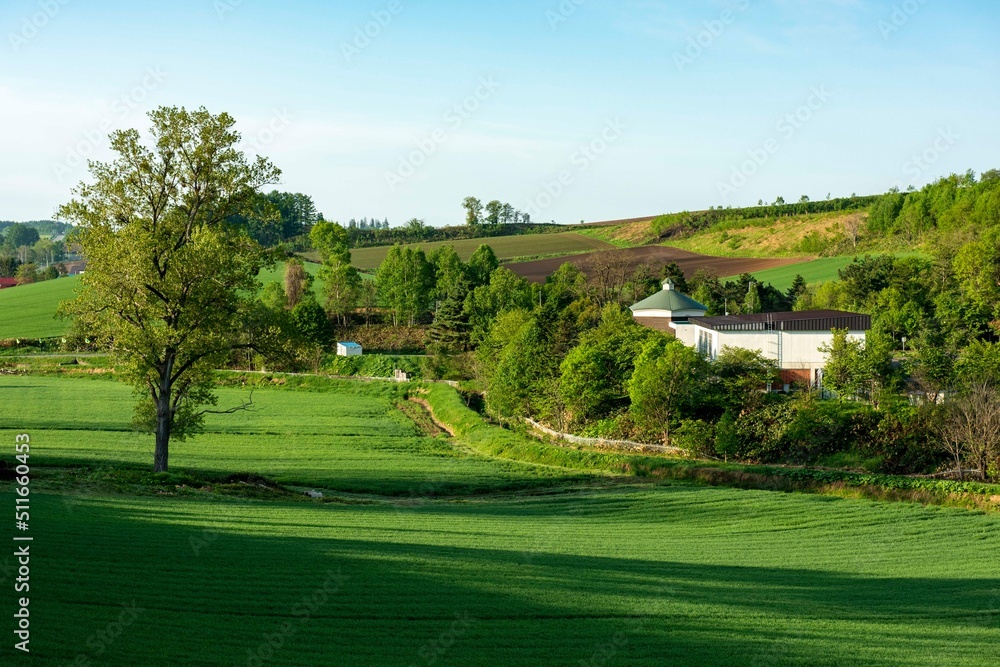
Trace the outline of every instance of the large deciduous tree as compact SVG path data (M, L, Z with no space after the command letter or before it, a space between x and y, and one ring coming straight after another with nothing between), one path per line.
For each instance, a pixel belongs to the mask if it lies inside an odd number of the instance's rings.
M259 270L269 261L261 247L228 219L248 213L261 186L275 182L281 172L262 156L250 161L237 147L240 137L229 114L213 115L206 110L162 107L150 113L152 142L145 143L137 130L116 131L110 137L115 158L111 163L93 162L89 168L94 182L78 185L72 201L60 209L60 218L79 225L78 239L89 262L76 299L62 305L63 314L79 316L80 322L108 349L123 377L137 391L136 424L155 432L154 470L167 471L170 438L183 439L199 429L209 406L218 404L213 388L213 371L237 349L263 349L268 331L267 311L257 298Z

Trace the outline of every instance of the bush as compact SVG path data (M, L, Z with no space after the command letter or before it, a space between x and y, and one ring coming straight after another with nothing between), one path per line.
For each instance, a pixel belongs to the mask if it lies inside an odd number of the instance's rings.
M680 448L695 456L715 455L715 426L709 422L697 419L690 420L686 419L681 421L679 425L672 434L670 444Z
M396 369L404 371L411 377L420 377L420 365L419 360L409 357L373 354L353 357L330 356L323 365L323 371L335 375L369 377L392 378Z

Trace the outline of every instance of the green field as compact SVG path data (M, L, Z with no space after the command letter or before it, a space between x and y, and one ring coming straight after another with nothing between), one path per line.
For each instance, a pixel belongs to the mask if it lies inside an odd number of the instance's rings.
M315 383L311 391L276 388L255 391L256 413L211 418L207 434L172 448L173 469L265 473L287 484L326 489L336 502L243 500L185 486L138 494L70 481L63 468L85 464L92 474L107 473L113 461L149 465L149 439L128 432L128 391L105 379L0 376L0 440L12 444L15 431L32 435L31 580L32 664L215 665L995 665L1000 625L1000 580L994 559L1000 544L1000 516L956 509L621 479L492 458L455 439L427 436L393 407L400 388L389 384ZM243 388L222 391L222 406L248 395ZM11 485L2 481L2 502L14 506ZM10 642L3 647L3 664L16 664Z
M801 274L808 284L813 284L837 280L839 279L838 272L853 261L854 256L843 256L837 257L823 258L762 271L751 274L762 283L769 283L783 292L790 288L796 276ZM732 279L739 276L732 276L728 279Z
M815 259L805 262L752 273L754 277L762 283L769 283L778 289L784 291L790 288L796 276L801 274L809 285L838 280L840 270L851 264L857 255L850 255ZM909 251L903 252L885 253L901 257L924 256L918 252ZM866 254L884 254L877 252L872 252ZM739 276L730 276L729 280Z
M80 279L76 276L68 277L0 290L0 340L22 338L52 338L66 334L70 328L70 321L57 319L55 315L60 302L72 299ZM275 269L263 271L258 278L263 282L283 281L285 264L279 264ZM319 267L312 264L306 264L307 271L315 274ZM317 282L316 287L320 289L321 283Z
M439 247L451 245L464 261L468 260L479 246L485 244L490 245L501 261L544 255L567 255L615 248L609 243L574 232L562 232L460 240L441 242L429 242L411 245L411 247L419 247L428 253ZM386 256L390 246L352 249L352 264L360 269L368 270L377 268Z
M0 290L0 339L22 338L46 338L59 336L65 333L69 328L68 322L56 319L55 314L60 302L73 298L75 289L79 281L78 277L67 277L58 279Z

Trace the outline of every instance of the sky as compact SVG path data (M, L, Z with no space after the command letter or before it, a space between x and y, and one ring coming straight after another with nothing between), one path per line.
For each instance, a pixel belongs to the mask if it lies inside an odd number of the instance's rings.
M111 160L107 132L125 127L148 128L146 112L162 104L225 111L236 117L244 151L269 157L284 172L278 189L310 194L328 220L387 218L395 226L417 217L432 225L461 224L465 196L506 201L540 221L567 223L636 217L719 206L871 193L923 185L947 174L1000 167L1000 4L993 0L763 0L688 1L516 0L486 4L451 1L179 0L151 3L69 0L3 0L0 11L0 220L47 219L88 176L86 159Z

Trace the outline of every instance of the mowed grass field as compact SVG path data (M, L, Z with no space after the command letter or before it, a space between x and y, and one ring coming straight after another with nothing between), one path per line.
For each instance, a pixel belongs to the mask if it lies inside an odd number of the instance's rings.
M206 433L191 441L171 443L171 467L216 474L243 473L259 474L280 483L333 491L395 495L466 493L536 486L553 477L571 478L557 469L538 469L529 465L478 457L446 441L424 436L395 406L399 389L390 383L364 384L333 381L329 392L257 388L252 392L252 411L206 416ZM154 438L131 431L132 399L130 388L106 378L0 377L0 401L19 409L0 412L0 441L13 439L17 428L31 432L34 445L33 461L40 466L105 466L122 464L134 468L149 468ZM251 397L250 389L223 388L219 393L219 409L239 406Z
M70 321L57 318L56 313L60 302L73 299L80 279L77 275L0 290L0 339L33 338L51 338L61 336L67 333L71 327ZM259 278L263 284L274 281L283 282L285 268L284 264L280 264L274 269L262 271ZM320 268L316 265L306 263L306 269L314 275ZM314 284L317 290L321 289L322 283L318 281Z
M452 245L463 261L467 261L480 245L490 245L500 261L543 255L567 255L615 248L610 243L575 232L563 232L461 240L413 244L409 247L418 247L429 253L440 247ZM381 264L388 252L390 246L352 249L352 264L360 269L368 270L375 269Z
M66 277L58 279L0 290L0 339L21 338L47 338L63 335L69 328L69 322L55 318L59 303L73 298L75 289L79 282L78 277Z
M784 291L791 287L797 274L802 276L809 285L839 280L839 271L852 263L856 257L861 257L866 254L873 255L884 254L876 251L852 255L820 258L796 264L753 272L753 276L762 283L769 283L778 289ZM904 252L886 253L899 257L920 257L925 255L919 252L908 251ZM729 280L739 276L728 276Z
M128 392L107 380L0 376L0 440L11 443L15 432L31 432L33 465L31 590L32 664L218 665L995 665L1000 627L999 516L954 509L769 492L636 482L595 475L585 484L575 472L484 457L448 439L427 437L393 408L395 386L331 383L325 391L271 389L256 391L257 413L211 418L208 433L173 449L173 466L267 472L285 480L370 492L333 502L249 501L210 494L135 495L45 485L55 466L82 464L99 467L120 459L148 465L150 453L127 449ZM222 391L223 405L246 395L241 388ZM2 482L2 502L14 506L10 482ZM16 664L9 641L0 663Z
M838 280L840 270L849 265L853 260L855 256L840 256L812 260L802 263L769 269L752 273L755 278L762 283L769 283L779 290L786 291L791 287L797 275L802 275L808 284L814 284ZM735 278L739 276L729 276L728 279Z

